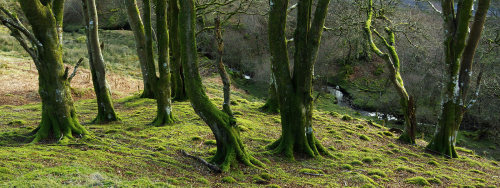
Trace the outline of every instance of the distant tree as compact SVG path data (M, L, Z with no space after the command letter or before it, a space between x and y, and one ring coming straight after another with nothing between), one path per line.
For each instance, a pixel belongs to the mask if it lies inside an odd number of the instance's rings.
M441 3L444 22L445 38L444 42L446 70L446 79L444 83L444 94L442 104L442 108L435 135L427 147L428 150L432 151L451 158L458 158L455 148L457 134L464 114L475 102L480 90L477 90L472 97L468 97L472 72L473 61L476 49L481 36L488 11L490 0L479 0L477 8L471 28L469 23L471 17L474 0L463 0L459 1L456 7L453 0L443 0ZM482 76L479 76L477 82L478 84L476 88L479 89L479 84Z
M106 80L106 72L105 67L104 60L101 49L99 40L98 27L98 18L96 5L94 0L82 0L83 4L83 14L85 18L86 31L87 39L87 46L89 57L89 62L94 88L96 95L98 108L98 112L97 117L92 121L95 123L106 123L119 120L117 114L115 113L110 90L109 86Z
M269 86L268 97L267 95L266 103L260 108L263 112L272 113L279 113L279 103L276 88L276 83L275 78L273 74L271 74L271 80Z
M374 10L373 4L373 0L368 0L367 18L366 20L364 29L370 46L372 51L386 62L387 66L390 71L390 78L395 88L400 96L400 104L404 115L405 129L404 133L398 138L403 141L411 144L415 144L416 119L415 112L415 102L412 96L409 95L404 85L403 80L401 76L400 69L400 60L396 50L395 35L393 30L390 26L384 28L388 36L388 40L372 27L372 22ZM373 39L372 30L382 41L383 44L388 52L389 53L384 53L378 48ZM387 21L388 19L383 15L378 15Z
M20 4L23 11L32 28L32 32L25 27L16 16L0 6L0 8L4 15L0 14L1 23L9 29L11 33L32 58L39 74L39 92L42 102L42 116L40 125L35 131L33 143L39 142L44 139L54 139L61 143L65 143L74 138L74 135L88 135L87 131L78 121L71 94L70 87L70 80L73 78L74 74L69 75L68 68L65 69L62 58L63 51L62 44L62 34L63 6L64 0L19 0Z
M243 143L240 138L240 133L235 121L230 115L220 110L213 104L205 93L201 78L198 69L198 58L195 31L196 27L195 22L196 15L194 1L192 0L180 0L179 28L181 49L181 58L185 79L186 92L191 103L195 111L208 125L211 129L216 139L217 145L217 151L214 157L211 158L211 162L220 166L223 171L228 171L231 165L233 165L238 161L249 166L263 166L265 165L246 152Z
M158 126L173 123L171 103L171 92L169 54L169 39L167 25L167 4L166 0L155 0L156 22L156 33L158 53L158 69L159 75L158 77L155 65L153 45L153 36L151 20L151 7L150 0L143 0L143 15L144 23L141 19L136 0L126 0L126 4L130 22L136 41L137 51L140 61L146 65L146 78L148 83L151 84L155 98L157 102L157 114L155 119L152 124Z
M320 156L320 152L324 154L328 154L328 152L315 137L312 125L313 102L312 91L312 82L314 67L327 13L328 5L331 0L318 0L314 14L314 18L312 18L312 12L313 0L299 0L297 7L297 19L295 32L293 40L295 44L294 63L293 73L290 72L290 66L285 32L288 4L288 0L270 0L269 25L269 40L272 59L272 71L276 79L276 84L282 124L282 135L278 140L269 146L274 152L283 154L289 158L294 158L294 153L303 154L312 157Z
M215 32L217 44L218 57L217 58L217 68L220 76L223 83L223 93L224 97L223 106L223 111L230 116L234 116L230 107L231 103L230 91L231 81L229 75L226 70L223 61L223 53L224 49L223 36L222 34L223 32L221 28L220 18L216 17L214 20L215 24Z

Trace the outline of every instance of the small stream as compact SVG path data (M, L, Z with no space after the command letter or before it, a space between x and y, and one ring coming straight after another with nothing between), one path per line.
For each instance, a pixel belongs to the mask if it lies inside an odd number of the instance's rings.
M372 112L358 109L353 106L352 103L351 99L349 99L345 93L341 90L339 86L331 87L333 86L327 86L327 91L332 95L336 97L338 105L348 107L358 112L364 116L376 117L379 119L384 120L395 121L399 120L396 116L389 114L382 113L378 112Z

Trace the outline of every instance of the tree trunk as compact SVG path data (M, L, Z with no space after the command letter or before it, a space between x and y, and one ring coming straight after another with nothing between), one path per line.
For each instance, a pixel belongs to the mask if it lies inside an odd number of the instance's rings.
M42 120L32 142L35 143L45 139L54 139L59 141L59 143L65 143L75 135L86 135L89 133L79 124L71 95L70 87L64 67L62 59L62 48L57 27L57 20L51 9L52 3L59 4L58 0L44 4L37 0L20 0L21 7L31 25L34 35L41 45L38 51L38 59L35 59L39 75L39 93L42 100ZM63 10L57 10L53 12L58 12Z
M452 0L442 0L443 14L449 16L444 16L445 39L444 43L445 47L445 62L448 67L447 73L448 73L444 89L444 96L441 114L434 137L428 145L426 149L450 158L457 158L458 156L455 150L456 137L464 114L469 107L474 103L474 98L469 102L465 101L467 97L467 92L469 88L470 77L472 73L472 66L474 54L483 29L489 6L490 0L478 1L478 8L474 17L474 21L471 29L469 29L469 23L472 12L473 0L469 0L459 1L456 16L454 12L454 4Z
M158 66L159 78L157 75L154 58L153 41L153 36L151 20L151 5L149 0L143 0L143 15L144 23L141 19L136 0L126 0L126 4L130 22L136 41L137 51L139 58L146 70L145 72L147 83L151 85L152 90L157 103L157 114L152 124L156 126L160 126L173 123L173 120L171 104L171 94L170 71L168 46L169 42L167 26L166 4L166 0L161 0L155 1L156 9L157 23L156 25L158 45Z
M215 25L215 33L218 46L218 61L217 66L219 74L223 83L223 93L224 97L223 106L223 111L227 114L232 117L234 115L233 114L230 107L231 103L230 98L230 84L231 84L229 76L225 68L225 66L223 62L223 54L224 46L221 28L220 24L220 20L218 17L214 19Z
M276 83L273 73L271 76L271 81L269 85L269 88L268 97L265 104L259 109L262 110L264 112L268 113L275 114L279 113L279 105L276 88Z
M400 72L400 62L399 57L396 51L395 42L395 36L393 31L388 27L385 28L386 34L387 32L389 38L388 40L375 30L374 31L376 34L382 41L388 52L388 53L382 52L376 45L373 39L372 29L371 27L373 12L373 0L369 0L368 3L367 18L364 29L366 35L368 40L368 44L370 48L374 53L385 61L387 66L390 71L389 77L400 97L400 103L402 110L404 114L405 130L399 138L402 141L411 144L415 144L415 134L416 128L415 103L413 97L408 94L406 89L402 78Z
M314 136L312 125L312 76L326 16L329 0L319 0L313 20L311 20L312 0L299 0L298 5L297 26L294 37L295 46L294 63L294 71L292 76L290 72L288 56L285 34L288 0L274 0L271 4L271 10L269 16L269 38L272 61L272 71L276 78L276 84L282 123L282 135L278 140L269 146L275 153L280 153L291 159L295 158L293 153L313 157L319 156L321 153L329 155L328 151L324 148Z
M158 67L159 77L156 76L156 71L153 66L148 66L148 70L150 67L150 73L155 75L151 78L151 82L154 86L155 97L157 100L157 115L153 123L156 126L160 126L173 123L173 120L171 104L171 86L170 77L171 77L169 61L169 37L167 27L167 0L155 0L156 20L157 43L158 51ZM150 29L146 29L147 46L148 45L151 40L150 35L148 34L151 30L151 26L146 26ZM145 9L144 13L150 15L149 6ZM149 5L149 0L144 0L144 6ZM147 18L146 22L150 22L149 18L145 16L145 20ZM153 48L147 47L148 50ZM144 25L150 25L149 23Z
M187 100L187 97L184 84L184 77L181 60L180 53L179 28L178 27L179 11L178 2L174 0L170 0L168 3L168 25L170 42L171 60L171 65L172 73L171 77L172 85L172 96L175 101L183 101Z
M145 44L146 39L145 38L145 33L144 29L145 29L140 16L140 13L135 0L126 0L125 2L127 9L127 13L130 25L135 37L137 51L139 59L143 81L144 88L143 92L140 97L143 98L149 98L154 99L153 87L149 81L148 77L147 62Z
M198 69L197 52L195 36L195 9L193 0L184 0L180 2L180 8L179 23L181 47L181 60L184 68L186 92L189 99L195 111L208 125L211 129L217 141L217 151L211 162L220 166L223 171L228 171L233 164L237 161L253 167L254 165L265 166L261 162L257 160L245 151L244 146L240 138L239 130L235 124L235 120L230 116L216 107L210 100L204 91L201 78Z
M97 99L98 111L97 117L93 121L93 123L106 123L115 121L119 120L117 114L115 113L111 97L111 93L108 85L106 79L106 72L103 58L100 46L98 31L98 24L97 11L96 7L95 0L82 0L83 3L84 15L86 23L87 45L89 56L89 63L91 71L95 94Z

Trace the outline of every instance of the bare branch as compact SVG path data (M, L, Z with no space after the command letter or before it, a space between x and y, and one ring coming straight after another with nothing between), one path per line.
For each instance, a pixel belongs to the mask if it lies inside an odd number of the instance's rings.
M71 81L76 75L78 67L81 65L84 59L85 58L80 58L78 62L76 64L71 75L67 78L69 83L70 81L71 83ZM65 76L66 75L67 75L68 68L66 68Z
M205 165L211 170L216 173L221 173L222 171L219 167L215 165L210 163L203 159L203 158L191 155L186 152L187 151L181 150L181 153L186 156L194 159L200 162Z
M295 9L298 5L298 3L295 4L291 6L287 9L287 13L289 13Z
M442 11L440 11L429 1L426 2L431 6L431 7L434 11L440 14L442 14Z

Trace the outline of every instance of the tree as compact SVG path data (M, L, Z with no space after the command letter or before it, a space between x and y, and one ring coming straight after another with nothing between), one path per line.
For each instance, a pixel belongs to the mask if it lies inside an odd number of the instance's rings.
M114 110L113 102L112 102L110 89L107 83L106 78L106 73L104 61L99 41L97 8L96 7L95 0L82 0L83 4L83 11L85 19L87 40L87 45L89 56L89 63L93 81L94 89L96 95L98 108L98 112L97 117L92 121L95 123L106 123L119 120L117 115Z
M314 14L314 18L311 18L312 10L312 0L299 0L297 7L297 25L293 40L295 44L294 63L293 73L291 75L285 34L288 0L270 0L269 27L269 40L272 59L272 71L275 76L282 124L282 135L278 140L269 146L274 152L283 154L287 157L293 159L294 153L303 154L312 157L320 156L320 152L328 155L327 151L314 136L312 125L313 102L312 91L312 82L314 67L327 12L329 0L318 0Z
M72 135L88 135L87 131L78 121L71 94L70 87L70 81L74 75L70 76L68 72L68 68L65 69L62 59L62 30L61 30L63 15L63 6L57 6L64 3L64 0L55 0L51 1L43 0L20 0L20 4L23 11L32 28L32 33L21 23L17 17L5 9L0 7L2 11L6 16L0 15L1 23L9 29L11 33L32 58L39 74L39 92L42 102L42 116L40 125L35 131L33 143L46 139L55 139L64 144L75 137Z
M178 1L174 0L168 0L168 25L170 42L171 60L170 58L171 63L172 73L171 77L172 85L171 84L172 92L172 96L174 100L178 101L182 101L187 100L187 97L185 89L183 69L181 61L180 52L179 30L178 26L179 12Z
M232 111L230 107L231 103L230 96L230 87L231 83L229 75L226 70L223 61L223 55L224 45L220 20L219 16L214 19L215 25L215 32L217 44L218 57L217 60L217 68L220 76L223 83L223 93L224 97L223 106L223 111L227 114L232 117L233 115Z
M184 0L180 1L179 28L181 47L181 59L184 69L186 92L189 99L195 111L208 125L211 129L216 139L217 145L217 151L214 157L211 158L211 162L220 166L223 171L228 171L231 165L238 161L249 166L263 166L265 165L246 152L243 143L240 138L240 133L235 121L230 115L220 110L213 104L205 93L201 78L198 69L198 58L195 34L195 8L193 0Z
M136 42L137 52L138 53L141 70L143 81L144 89L140 97L143 98L149 98L154 99L154 91L152 83L150 83L148 65L148 61L146 49L145 29L140 16L140 13L135 1L125 0L126 4L127 12L129 23L134 34Z
M279 103L277 95L276 86L276 82L274 77L275 76L271 74L271 81L269 85L268 98L266 99L266 103L259 109L263 111L264 112L271 113L276 114L274 113L279 113Z
M171 104L171 92L169 56L169 36L167 26L167 4L166 0L155 0L156 22L156 30L158 54L158 67L159 77L157 74L154 57L153 44L153 35L151 21L151 7L150 0L143 0L143 15L144 23L141 19L138 7L135 0L127 0L126 3L130 22L136 41L137 51L140 61L145 63L147 72L146 73L147 82L152 86L154 97L157 102L157 114L155 119L152 124L158 126L173 123L173 120Z
M455 150L456 137L464 114L474 103L479 92L477 89L475 95L469 100L468 94L472 72L472 68L474 56L485 22L490 2L490 0L482 0L478 1L478 5L471 28L469 28L469 22L472 14L473 0L464 0L458 1L457 9L455 10L454 0L443 0L441 3L444 22L445 38L444 42L445 56L445 62L447 67L446 78L444 85L444 94L442 104L442 109L435 134L433 138L426 148L431 151L445 156L451 158L457 158L458 156ZM479 76L477 81L478 85L476 88L479 89L479 85L481 77Z
M392 82L400 97L400 104L404 115L405 129L404 133L398 138L403 141L411 144L415 144L416 119L415 114L415 103L413 97L409 95L404 85L403 80L401 76L400 69L400 62L399 57L396 51L395 36L393 29L389 27L385 27L385 30L389 38L387 39L372 27L372 19L374 11L373 0L368 0L368 4L367 17L364 29L371 49L374 53L385 61L390 72L390 79ZM376 45L373 39L372 33L372 29L375 34L381 39L383 44L387 48L388 53L382 52ZM384 15L379 15L387 20Z

